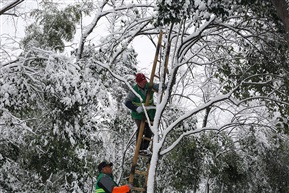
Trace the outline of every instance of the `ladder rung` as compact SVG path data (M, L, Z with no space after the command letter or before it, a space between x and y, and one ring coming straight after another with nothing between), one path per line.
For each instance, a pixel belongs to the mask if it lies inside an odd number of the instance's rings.
M147 175L147 171L144 171L136 170L135 173L141 175L145 175L146 176Z
M149 141L153 141L153 139L147 137L143 137L143 139Z
M135 187L131 188L136 191L146 192L144 191L146 191L145 188Z
M151 156L151 154L144 154L140 153L139 156L150 158Z
M161 78L159 76L155 74L154 77L158 78L159 79Z

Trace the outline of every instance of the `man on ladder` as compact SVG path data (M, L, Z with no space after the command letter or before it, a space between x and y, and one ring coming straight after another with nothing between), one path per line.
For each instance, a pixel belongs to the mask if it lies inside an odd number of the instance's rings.
M153 83L152 88L149 88L149 84L146 79L145 75L142 73L137 73L136 76L136 83L133 88L135 92L139 94L141 97L143 101L143 103L145 103L147 94L149 89L151 89L150 96L149 107L147 108L147 112L150 120L148 120L152 122L154 119L155 114L156 110L150 107L154 106L153 97L154 92L158 92L158 88L159 86L158 84L154 84ZM125 100L125 106L131 110L131 114L137 126L136 139L137 140L141 122L145 117L144 110L142 106L141 100L131 91L130 91L127 96ZM142 140L139 153L142 154L146 154L146 155L150 154L149 147L150 140ZM151 138L153 134L149 127L149 125L146 121L144 131L143 133L145 138Z

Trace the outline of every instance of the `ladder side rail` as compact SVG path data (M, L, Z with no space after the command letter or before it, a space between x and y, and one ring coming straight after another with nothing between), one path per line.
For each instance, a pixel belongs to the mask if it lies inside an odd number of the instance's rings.
M140 126L137 140L136 145L135 153L133 159L133 161L130 173L129 179L129 183L132 184L133 184L134 174L135 174L136 166L139 154L140 147L142 139L142 137L145 125L145 121L141 121L141 122Z
M150 162L147 167L145 178L145 187L143 188L147 189L148 176L150 167Z
M156 51L153 63L150 79L149 86L149 88L151 88L153 84L153 80L155 75L156 67L158 61L158 57L161 46L162 39L163 33L164 32L160 31L158 42L156 49ZM149 97L151 95L149 95L150 93L148 91L146 99L146 107L149 103L149 99L150 101ZM151 91L151 90L152 89L148 90Z
M140 145L142 140L142 137L145 125L145 120L144 118L141 122L138 135L135 152L132 165L129 179L129 183L132 184L133 184L134 174L135 174L136 166L139 154ZM146 97L145 106L147 106L149 105L150 97L152 90L153 81L157 63L158 61L158 55L160 50L162 38L163 33L161 30L160 33L157 46L154 60L150 78L149 87Z

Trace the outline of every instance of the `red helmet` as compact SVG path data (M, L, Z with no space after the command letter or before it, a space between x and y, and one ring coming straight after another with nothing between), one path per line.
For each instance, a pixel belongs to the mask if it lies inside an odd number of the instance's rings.
M146 78L144 74L142 73L137 73L136 76L136 82L139 83L143 83L141 82L146 81Z

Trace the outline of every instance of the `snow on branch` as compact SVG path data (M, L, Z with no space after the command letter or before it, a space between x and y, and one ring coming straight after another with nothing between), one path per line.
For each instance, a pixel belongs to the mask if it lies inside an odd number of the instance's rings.
M84 46L85 42L87 38L92 32L101 18L111 13L114 13L118 11L125 10L137 7L153 7L151 8L155 7L151 5L139 4L129 4L128 6L116 7L116 8L104 11L103 10L105 6L108 2L106 0L100 7L100 9L98 13L97 13L92 21L89 25L84 28L86 29L82 34L82 35L80 39L80 42L78 50L77 57L78 60L81 59Z
M139 27L138 28L136 31L130 34L129 35L128 37L130 38L124 43L121 44L125 45L127 45L134 40L134 39L137 35L150 21L147 21L144 23ZM111 61L112 64L116 59L126 48L126 46L125 47L117 52Z
M127 81L126 79L121 76L118 75L113 72L112 71L109 67L109 66L99 61L95 61L93 62L100 66L104 68L109 71L112 76L120 81L125 83L132 92L139 98L141 102L143 101L140 95L136 92L134 90L131 86Z
M174 149L177 144L186 136L198 133L205 131L218 131L222 128L199 128L199 129L187 131L188 132L181 133L183 134L179 136L177 140L176 140L168 147L160 152L160 155L163 155L169 152L173 149Z
M7 110L6 109L2 109L3 112L2 112L6 118L7 119L12 123L9 124L14 125L16 125L21 127L23 129L35 135L37 134L31 129L31 128L26 125L26 122L33 120L34 120L36 119L32 119L22 120L18 118L11 113ZM0 121L0 126L4 126L8 123L3 122L1 123Z
M193 110L188 112L181 116L168 127L165 130L163 134L163 138L161 139L162 143L163 143L166 137L171 130L177 125L181 122L189 117L190 117L195 114L207 108L207 107L212 105L218 102L226 100L230 98L234 90L232 90L232 91L226 94L227 95L222 95L214 98L208 102L198 107Z
M177 52L177 54L178 58L182 59L184 54L185 54L187 49L190 49L192 44L200 38L200 36L209 25L215 20L216 16L214 15L213 15L208 22L204 23L203 26L200 27L197 32L191 34L191 35L184 39L183 43L179 48Z

